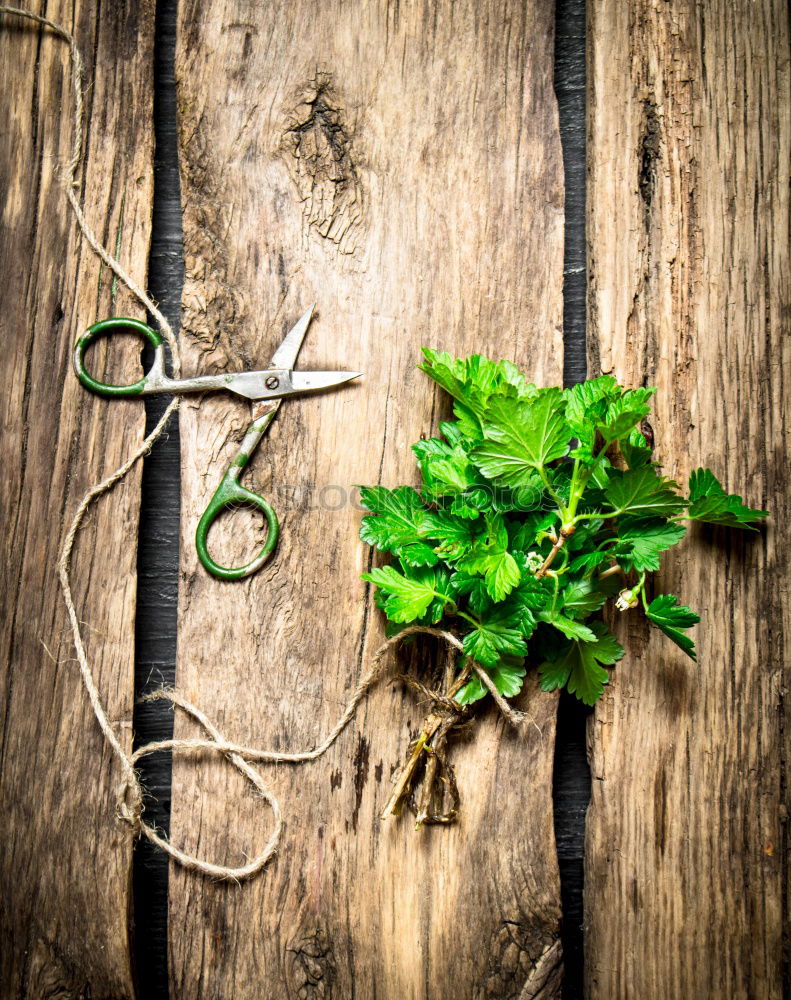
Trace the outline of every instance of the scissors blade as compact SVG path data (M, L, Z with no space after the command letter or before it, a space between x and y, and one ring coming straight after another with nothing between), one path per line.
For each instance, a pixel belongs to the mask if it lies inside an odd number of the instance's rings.
M309 308L290 330L273 356L271 362L271 369L293 369L300 349L315 308L315 304Z
M325 372L295 372L281 369L277 370L269 369L264 371L234 373L223 377L223 388L237 395L253 401L276 400L293 395L329 389L356 378L363 374L359 372L331 371Z
M330 371L318 372L312 372L292 371L290 379L291 383L290 393L303 393L315 391L321 391L338 386L362 376L363 372Z

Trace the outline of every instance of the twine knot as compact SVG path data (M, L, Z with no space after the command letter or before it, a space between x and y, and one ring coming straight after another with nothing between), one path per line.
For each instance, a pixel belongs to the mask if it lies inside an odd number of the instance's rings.
M462 716L466 717L469 713L467 706L462 706L453 698L436 690L429 688L417 679L400 672L397 677L424 700L429 702L431 711L435 714L443 716Z
M130 826L134 835L139 834L142 822L143 804L143 795L141 786L136 774L132 770L120 785L117 792L117 802L116 813L118 818Z

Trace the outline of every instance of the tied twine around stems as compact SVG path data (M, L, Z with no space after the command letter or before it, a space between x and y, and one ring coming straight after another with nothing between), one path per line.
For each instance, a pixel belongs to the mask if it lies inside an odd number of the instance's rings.
M260 872L278 849L284 823L279 802L251 763L302 763L320 758L332 745L354 717L362 700L385 673L384 656L390 648L409 636L423 633L443 640L460 652L463 644L450 632L424 626L411 626L384 642L374 654L369 668L358 683L342 715L324 741L311 750L291 753L259 749L228 742L203 712L172 689L161 688L145 696L142 701L166 700L193 718L207 734L205 738L184 740L172 739L148 743L128 755L107 717L88 659L71 590L71 562L75 540L90 506L119 483L162 435L171 416L179 409L179 396L174 397L157 424L122 465L87 491L77 508L63 542L57 567L81 676L99 727L121 766L123 780L118 791L118 815L137 836L144 836L187 870L222 879L244 880ZM214 864L182 851L143 820L143 789L135 767L141 758L159 751L198 753L206 750L221 753L251 783L272 811L275 825L262 852L243 867L232 867ZM73 144L64 179L65 195L87 244L154 318L170 350L174 377L180 377L181 363L179 345L164 314L114 257L104 248L89 225L77 197L77 176L82 160L82 139L84 120L83 87L83 60L72 34L54 21L23 9L0 5L0 14L24 18L52 31L68 45L71 61ZM488 673L475 663L471 665L492 695L502 714L513 725L519 725L525 716L513 710L496 689Z

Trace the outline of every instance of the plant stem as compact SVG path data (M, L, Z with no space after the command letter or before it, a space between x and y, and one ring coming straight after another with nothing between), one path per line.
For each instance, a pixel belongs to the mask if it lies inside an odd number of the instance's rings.
M547 491L557 504L562 519L565 519L566 513L566 507L558 494L554 489L549 479L546 469L543 466L538 468L538 472Z
M457 611L456 616L464 619L473 625L477 629L481 629L481 623L467 613L461 611Z
M575 524L587 520L603 520L613 518L618 516L623 512L619 510L607 513L600 512L580 514L575 516L574 520Z
M444 726L440 725L436 733L432 745L425 744L425 750L429 755L424 774L420 799L416 819L416 830L431 817L431 807L434 791L434 787L439 767L440 755L443 751L448 722L446 717ZM445 655L444 689L448 691L452 688L455 663L453 655Z
M561 528L560 534L558 539L553 546L541 567L536 572L536 578L540 579L547 575L548 571L556 557L565 544L567 538L576 530L572 523L570 526Z
M431 812L431 805L439 763L439 759L434 749L425 748L429 755L427 761L415 825L418 830L429 817Z
M536 577L540 579L546 575L549 569L568 538L573 534L576 528L576 523L580 518L575 514L592 472L583 468L579 460L575 458L572 472L569 491L569 501L567 507L559 502L559 512L561 516L561 526L559 537L542 565L536 573Z
M442 719L432 714L428 716L424 723L424 726L415 743L393 786L391 795L381 815L382 820L399 815L406 797L409 791L414 773L426 745L438 729Z
M414 745L395 780L390 797L381 815L382 820L399 815L411 789L415 771L424 753L431 753L429 764L434 757L430 742L446 718L432 711L425 719ZM468 681L470 674L470 666L466 665L459 676L447 690L446 697L452 699ZM436 764L431 777L431 786L436 773ZM463 706L459 706L460 712Z

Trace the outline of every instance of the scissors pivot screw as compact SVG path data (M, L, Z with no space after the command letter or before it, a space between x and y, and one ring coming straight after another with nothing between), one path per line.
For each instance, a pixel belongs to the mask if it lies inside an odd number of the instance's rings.
M265 384L268 389L272 390L276 390L279 386L279 380L276 376L271 376L266 379Z

